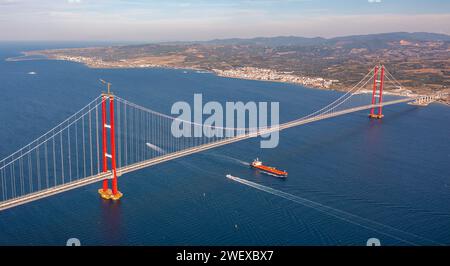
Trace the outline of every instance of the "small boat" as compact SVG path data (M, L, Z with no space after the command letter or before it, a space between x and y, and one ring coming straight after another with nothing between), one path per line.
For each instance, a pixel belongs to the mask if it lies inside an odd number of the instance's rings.
M277 177L286 178L288 174L286 171L279 170L274 167L266 166L257 158L250 164L251 167L259 170L263 173L275 176Z
M26 74L32 75L36 75L37 73L33 71L29 72Z

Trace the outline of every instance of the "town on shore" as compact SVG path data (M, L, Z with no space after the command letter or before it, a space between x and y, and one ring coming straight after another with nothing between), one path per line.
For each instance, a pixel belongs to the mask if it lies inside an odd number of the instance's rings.
M320 77L312 77L300 76L292 74L292 72L280 72L275 70L263 68L249 67L240 67L238 68L230 69L226 70L214 69L212 70L218 75L224 77L236 78L256 80L273 81L290 83L299 84L303 86L324 89L330 89L333 83L339 82L339 80L333 80L327 79Z

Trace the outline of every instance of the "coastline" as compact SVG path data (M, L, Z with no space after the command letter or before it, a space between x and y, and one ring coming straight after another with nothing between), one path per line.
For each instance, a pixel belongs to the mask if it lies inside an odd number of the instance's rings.
M82 64L89 68L96 69L108 69L159 68L165 69L188 70L196 71L198 73L210 73L222 77L249 80L274 82L298 85L312 89L321 90L327 90L343 92L347 92L344 85L338 86L332 85L340 82L337 80L329 80L319 77L296 76L289 72L279 72L269 69L262 69L251 67L243 67L225 70L219 69L207 69L190 66L180 66L169 64L141 63L139 59L131 62L125 61L105 61L95 58L76 56L78 57L51 55L37 51L24 51L21 56L4 59L7 61L45 60L55 60L73 62ZM385 90L383 94L388 95L410 97L424 96L425 94L414 93L412 90L402 88L394 90ZM441 99L434 102L450 106L450 95L445 99ZM372 93L371 89L364 89L359 92L368 94ZM30 58L28 57L38 56L41 58Z

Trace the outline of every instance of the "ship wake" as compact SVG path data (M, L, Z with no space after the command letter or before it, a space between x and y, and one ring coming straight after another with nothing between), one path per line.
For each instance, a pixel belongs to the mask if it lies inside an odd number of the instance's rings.
M291 194L278 190L253 182L237 177L231 175L227 175L227 178L234 181L271 194L300 204L304 206L312 208L318 211L336 218L375 232L392 238L410 245L443 245L437 242L393 227L344 211L316 202Z

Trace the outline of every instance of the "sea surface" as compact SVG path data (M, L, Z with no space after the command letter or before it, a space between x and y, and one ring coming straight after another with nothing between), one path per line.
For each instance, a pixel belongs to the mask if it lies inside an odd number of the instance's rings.
M259 149L259 139L247 140L150 167L119 177L119 187L125 196L118 202L103 201L96 193L101 184L94 184L0 212L0 245L64 245L69 238L78 238L82 245L365 245L368 238L378 238L382 245L450 245L450 108L440 104L432 104L425 108L400 104L384 108L385 119L381 120L368 120L367 110L282 131L279 146L273 149ZM91 69L79 63L46 60L4 61L9 57L20 55L20 51L37 49L82 46L74 43L11 43L0 43L0 158L4 158L41 135L82 107L102 92L101 78L112 82L114 94L135 103L168 114L173 103L180 100L192 102L194 93L202 93L204 101L257 101L280 102L281 122L289 121L321 108L342 94L338 92L312 89L290 84L224 78L208 73L200 73L190 70L150 69ZM247 163L257 157L269 164L288 171L290 176L285 180L262 174L249 168ZM260 189L227 179L226 173L265 186ZM369 103L369 95L361 95L362 102Z

